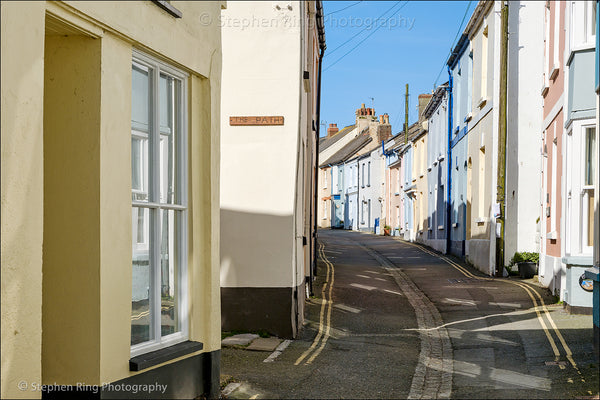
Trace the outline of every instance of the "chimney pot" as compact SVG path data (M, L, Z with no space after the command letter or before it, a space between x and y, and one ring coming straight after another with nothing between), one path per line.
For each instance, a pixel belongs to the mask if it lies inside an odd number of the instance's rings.
M330 125L329 123L329 128L327 130L327 136L330 137L334 135L338 132L339 132L339 128L338 128L336 123L331 123Z

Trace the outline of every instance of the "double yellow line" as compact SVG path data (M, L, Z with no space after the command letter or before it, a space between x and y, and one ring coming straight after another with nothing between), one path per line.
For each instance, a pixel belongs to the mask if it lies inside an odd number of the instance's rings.
M332 308L333 304L332 295L333 286L335 278L335 269L333 264L325 256L323 243L321 243L319 247L319 253L321 258L325 263L327 267L326 280L322 288L321 294L322 300L318 333L312 344L296 361L294 365L299 365L311 352L315 351L305 363L305 365L311 364L321 352L325 346L327 341L330 336L331 318ZM325 320L325 314L327 315Z
M553 320L549 311L543 299L538 292L534 290L525 283L506 280L500 281L521 287L529 296L532 300L537 317L544 331L552 349L555 357L555 361L558 361L561 355L557 345L540 312L540 308L548 320L555 334L558 338L565 352L566 357L575 370L581 375L576 363L572 357L572 353L563 336ZM417 248L426 253L441 259L456 269L467 277L483 280L492 281L492 278L476 276L462 266L442 255L435 253L415 244L407 242L402 242ZM564 365L559 364L560 369L565 369ZM541 305L539 307L537 299Z

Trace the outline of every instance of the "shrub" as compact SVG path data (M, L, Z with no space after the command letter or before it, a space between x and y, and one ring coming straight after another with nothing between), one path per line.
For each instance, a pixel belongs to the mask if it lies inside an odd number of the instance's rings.
M510 262L509 266L511 267L516 264L523 262L533 262L537 264L539 263L539 253L531 252L516 252L511 259Z

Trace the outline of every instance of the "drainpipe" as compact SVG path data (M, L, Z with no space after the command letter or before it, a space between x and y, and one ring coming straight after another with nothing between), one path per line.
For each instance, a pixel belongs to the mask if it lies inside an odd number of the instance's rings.
M495 273L499 278L503 275L505 244L505 200L506 168L506 149L507 127L507 69L508 47L508 2L504 2L501 10L500 67L499 122L498 147L498 163L497 192L496 201L500 206L500 216L497 220L497 224L500 224L500 237L495 239L497 243L496 250L496 260Z
M447 90L448 96L448 125L447 148L447 180L446 213L446 254L450 254L451 244L451 221L452 219L451 214L452 210L451 203L451 195L452 181L451 177L452 159L452 148L451 144L453 120L452 118L453 108L453 80L451 67L448 65L449 82Z
M362 202L360 202L360 159L357 159L357 211L357 217L356 219L357 231L360 231L360 213L362 206Z
M333 197L333 167L331 164L327 164L330 169L330 229L333 228L332 223L333 223L334 215L334 209L333 204L334 206Z
M316 20L318 32L319 46L318 70L317 85L316 114L317 121L316 126L315 151L314 195L314 202L313 213L314 223L312 237L313 254L311 262L311 269L309 279L309 286L310 296L314 295L313 290L313 282L314 278L317 274L317 233L318 219L317 215L318 195L318 177L319 155L320 123L321 86L322 76L322 64L324 53L326 47L324 30L322 2L319 0L316 3Z

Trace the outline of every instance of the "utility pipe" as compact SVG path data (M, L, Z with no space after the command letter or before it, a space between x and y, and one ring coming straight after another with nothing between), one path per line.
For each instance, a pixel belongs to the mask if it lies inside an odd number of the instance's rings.
M317 233L318 219L317 215L318 193L319 148L320 130L320 115L321 93L322 69L322 64L324 53L326 48L324 28L322 1L316 0L316 20L318 33L319 45L318 71L317 84L316 115L317 122L316 124L315 143L314 196L313 213L314 223L312 235L312 247L313 252L311 270L309 276L309 292L311 296L314 295L313 290L313 282L314 278L317 274Z
M448 96L448 126L447 149L447 177L446 210L446 254L450 254L451 246L451 214L452 210L451 203L451 195L452 181L451 177L452 155L452 148L451 144L452 138L452 130L453 122L452 118L453 108L453 80L451 67L448 66L449 81L447 90Z

